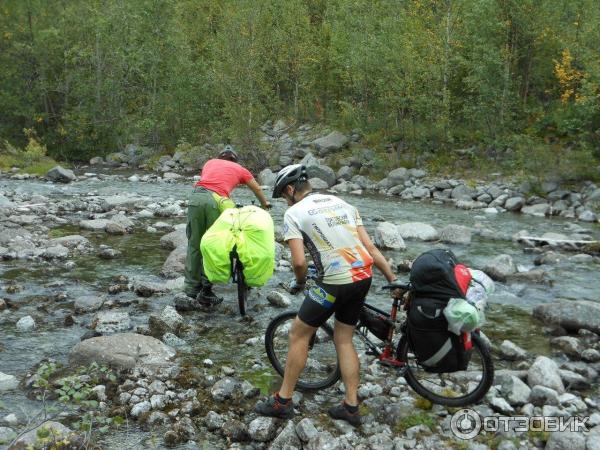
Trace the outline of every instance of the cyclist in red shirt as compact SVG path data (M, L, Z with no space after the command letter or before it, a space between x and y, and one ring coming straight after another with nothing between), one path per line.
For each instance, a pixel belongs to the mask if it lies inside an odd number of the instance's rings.
M193 192L189 195L186 233L188 240L187 252L185 264L185 275L184 290L187 295L198 300L203 305L217 305L223 300L216 296L212 290L212 285L204 274L200 244L201 238L219 216L222 211L235 206L229 197L234 188L240 184L244 184L251 189L264 208L270 208L270 205L257 182L249 171L238 163L238 156L231 146L226 146L224 150L220 152L217 158L207 161L202 169L200 181L195 184Z

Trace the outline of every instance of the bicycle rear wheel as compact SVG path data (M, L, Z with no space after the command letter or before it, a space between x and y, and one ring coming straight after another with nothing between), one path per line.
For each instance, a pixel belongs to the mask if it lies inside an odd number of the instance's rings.
M489 350L481 337L475 333L471 334L473 346L471 359L467 370L441 374L426 372L420 364L410 348L407 337L403 335L398 343L397 352L398 359L406 362L406 370L404 375L407 382L417 393L434 403L447 406L460 407L470 405L478 402L485 396L492 384L494 376L494 369Z
M333 330L327 323L318 328L309 345L307 363L299 378L296 387L301 390L317 390L330 387L340 379L341 375L333 338ZM276 317L269 324L265 336L265 345L268 358L279 375L283 377L289 345L289 333L297 312L284 312Z
M237 286L238 302L239 310L241 316L244 316L246 312L246 306L248 294L248 287L245 282L243 271L243 267L240 261L236 259L235 266L235 274L234 274Z

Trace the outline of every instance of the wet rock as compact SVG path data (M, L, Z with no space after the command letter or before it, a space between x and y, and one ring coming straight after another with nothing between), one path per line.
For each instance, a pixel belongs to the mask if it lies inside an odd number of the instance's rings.
M51 169L46 173L45 177L50 180L56 182L65 183L69 183L77 178L76 177L72 170L64 168L60 166L56 166Z
M224 436L234 442L244 442L249 440L249 437L246 426L241 422L237 420L229 420L223 425L222 430Z
M63 439L67 439L73 434L72 430L58 422L52 421L47 421L30 431L20 437L11 448L11 450L23 450L33 448L39 448L39 436L47 434L53 437L56 442L60 441Z
M187 250L187 246L180 246L175 249L171 252L163 265L161 271L161 275L167 278L175 278L179 277L184 273L185 267L185 262Z
M132 327L131 320L128 312L112 311L102 311L97 313L92 322L92 329L100 333L115 333L130 330Z
M555 390L560 394L564 393L565 389L561 378L557 364L552 360L543 356L538 356L528 371L528 384L532 387L538 385L545 386Z
M224 401L233 398L238 390L240 386L238 382L234 379L229 377L225 377L214 384L211 389L211 395L214 400L219 401Z
M10 427L17 427L20 423L18 418L17 417L14 413L10 413L2 418L1 422L6 425Z
M507 277L513 274L517 271L516 266L511 256L506 254L502 254L497 256L490 261L484 266L483 271L488 275L494 280L499 281L506 281Z
M511 406L520 406L526 404L529 400L531 389L522 381L518 377L512 376L503 382L501 386L501 392Z
M167 332L162 336L161 340L167 345L174 348L185 349L189 349L189 346L186 341L180 338L174 334L172 333Z
M144 203L142 199L138 196L116 195L112 195L114 196L109 196L102 199L101 206L104 211L110 211L116 209L132 209Z
M144 280L135 280L133 283L133 289L135 293L139 296L147 298L157 294L159 295L169 292L164 283L156 283Z
M432 226L428 224L417 222L411 222L407 223L404 223L397 226L398 231L403 239L413 239L423 241L432 241L438 239L439 235L436 229Z
M562 351L569 356L580 358L582 350L578 339L574 337L570 336L560 336L562 337L557 337L550 340L551 344Z
M34 320L31 316L26 316L21 318L17 321L16 326L17 330L21 332L28 332L34 330L36 326L36 324Z
M290 307L292 303L290 299L284 294L280 292L276 291L272 291L267 295L267 299L271 305L280 308L285 308Z
M106 245L100 245L97 253L100 258L108 260L111 259L115 259L121 256L123 254L118 250L114 249Z
M188 311L201 310L202 308L196 300L182 293L180 293L175 296L174 301L174 306L177 311Z
M550 436L545 446L545 450L562 450L566 449L573 450L586 450L586 439L582 433L566 431L560 431L549 433Z
M600 334L600 303L582 300L574 301L561 300L536 306L533 310L533 315L546 323L563 327L566 331L577 331L581 329L585 329Z
M169 250L173 250L179 247L187 247L187 238L185 228L178 228L176 230L161 237L160 242L161 247Z
M169 332L178 335L181 331L184 324L183 317L177 312L173 306L167 305L162 312L151 314L149 318L149 327L151 335L160 339L165 333Z
M82 250L91 248L91 244L88 239L80 235L70 235L52 239L51 238L50 242L55 245L59 245L65 247L69 249L77 249Z
M59 259L66 259L69 254L69 250L65 247L61 245L54 245L56 246L49 247L43 250L41 257L48 260Z
M128 233L127 229L123 224L115 222L109 221L106 225L105 230L108 234L117 235L124 235Z
M74 305L74 309L76 313L84 313L93 312L99 310L106 299L96 296L90 295L88 296L83 296L76 299Z
M270 417L258 417L250 422L248 426L248 433L251 439L255 441L262 442L266 442L271 440L275 437L277 429L277 419Z
M538 217L544 217L549 214L551 210L551 206L547 203L541 203L532 205L528 206L521 207L521 213Z
M523 349L512 342L508 340L504 340L500 346L500 351L503 358L510 361L523 360L527 358L527 352Z
M294 423L290 420L283 429L272 442L269 447L269 450L287 450L298 449L302 447L302 444L297 434L296 433Z
M0 427L0 445L7 444L11 442L17 435L17 433L12 429L7 427L1 426Z
M536 406L551 405L555 406L559 405L559 397L557 392L553 389L547 387L545 386L537 385L532 387L529 398L529 402Z
M504 205L505 209L512 212L516 212L520 210L525 204L525 199L522 197L512 197L507 199Z
M298 437L304 442L308 442L314 438L318 435L318 431L314 425L313 421L309 418L304 418L296 425L295 429Z
M79 226L83 229L91 231L103 231L106 227L109 222L107 219L95 219L91 220L84 220L80 221Z
M581 357L584 361L592 363L600 361L600 351L590 348L585 350L581 353Z
M377 227L375 233L375 243L379 248L386 249L392 249L403 250L407 248L399 232L397 227L393 223L387 222L377 223Z
M449 225L442 229L439 233L439 237L440 241L447 243L454 244L461 244L466 245L470 244L471 240L471 230L463 226L457 225Z
M590 389L591 385L590 381L585 377L575 372L569 370L559 369L560 378L567 389L572 389L579 390Z
M101 336L88 339L77 344L70 352L69 361L71 365L88 365L92 363L105 364L118 369L132 369L137 366L159 367L169 365L169 361L175 356L175 351L158 340L152 337L131 333L120 333L107 336Z
M19 383L15 376L6 374L1 372L0 373L0 392L4 392L16 389L18 388Z

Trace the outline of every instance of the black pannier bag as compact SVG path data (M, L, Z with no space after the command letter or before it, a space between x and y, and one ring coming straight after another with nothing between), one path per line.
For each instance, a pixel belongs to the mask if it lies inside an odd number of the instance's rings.
M385 317L372 311L365 307L364 306L361 310L359 317L359 322L358 326L364 326L374 335L381 340L385 340L388 338L391 325L391 321Z
M407 320L407 335L411 348L420 364L426 371L436 373L445 373L466 370L471 356L471 350L466 350L462 337L448 331L448 323L443 312L450 298L457 298L464 297L468 284L469 273L465 266L459 264L451 250L435 249L424 253L417 258L412 265L410 277L413 294L413 298L410 303Z

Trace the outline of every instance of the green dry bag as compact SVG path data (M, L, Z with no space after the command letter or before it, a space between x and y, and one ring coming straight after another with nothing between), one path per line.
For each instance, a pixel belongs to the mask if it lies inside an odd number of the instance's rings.
M248 206L241 208L226 209L206 232L202 238L200 246L203 258L204 272L211 283L225 283L229 281L231 274L230 252L235 248L244 268L244 277L247 285L253 287L263 286L273 274L275 258L274 225L269 213L255 206Z

